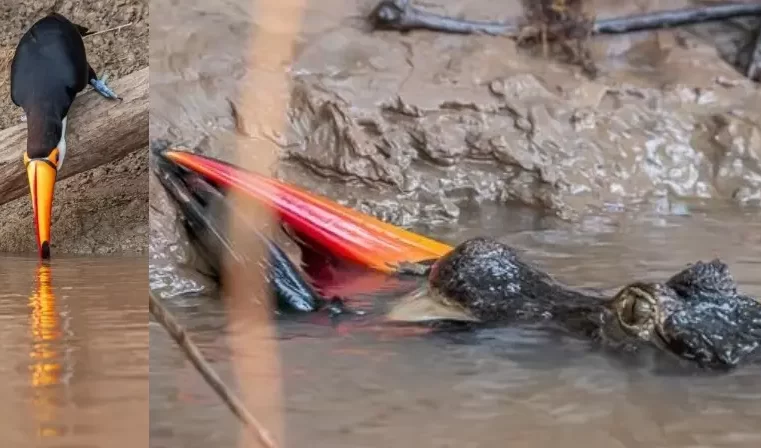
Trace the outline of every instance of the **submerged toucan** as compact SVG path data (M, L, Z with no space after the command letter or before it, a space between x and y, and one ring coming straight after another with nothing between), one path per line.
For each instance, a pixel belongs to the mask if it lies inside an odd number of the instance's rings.
M182 151L169 149L158 152L160 158L209 180L223 188L240 192L277 212L281 221L300 237L319 244L321 248L347 261L384 273L393 273L398 271L399 266L409 263L428 263L452 250L451 246L385 222L293 185L243 169L217 159Z
M104 97L116 100L120 99L106 84L104 79L99 79L87 60L83 37L89 33L87 28L73 23L60 14L52 13L38 21L22 36L18 44L12 61L10 78L11 98L14 104L23 108L26 117L28 133L27 140L27 150L22 157L27 171L35 222L37 241L40 257L46 259L50 257L50 235L52 207L56 178L65 158L66 152L65 136L68 112L77 94L89 84Z
M212 277L220 282L224 257L241 261L244 257L233 247L226 232L226 223L229 210L226 206L226 191L208 179L157 154L155 170L158 179L180 210L189 237L211 270ZM265 246L267 256L259 263L266 268L266 278L277 301L278 309L285 311L310 312L335 305L322 297L302 276L299 270L278 245L254 228L250 228L254 235Z
M359 268L367 268L383 272L380 276L368 276L352 268L340 273L330 272L327 278L311 270L307 260L301 259L302 267L298 268L278 246L275 242L252 227L250 231L266 248L267 257L258 264L265 267L267 280L277 301L278 309L284 311L309 312L327 308L333 311L346 312L342 300L337 298L349 294L409 287L405 282L398 284L384 274L395 272L395 265L401 262L429 260L448 250L448 246L390 225L284 183L249 172L218 160L188 153L162 149L160 144L152 145L157 178L178 206L190 238L217 278L221 280L218 269L224 257L235 259L243 258L226 235L225 214L242 212L226 206L227 192L238 191L248 197L267 204L280 215L281 221L301 243L302 250L317 249L317 259L333 254Z

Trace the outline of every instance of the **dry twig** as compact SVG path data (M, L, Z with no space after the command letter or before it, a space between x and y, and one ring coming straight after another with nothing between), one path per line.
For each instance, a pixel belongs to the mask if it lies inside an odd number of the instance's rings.
M84 36L85 38L93 36L99 35L110 32L117 31L132 25L134 23L130 22L125 24L114 27L107 29L91 33Z

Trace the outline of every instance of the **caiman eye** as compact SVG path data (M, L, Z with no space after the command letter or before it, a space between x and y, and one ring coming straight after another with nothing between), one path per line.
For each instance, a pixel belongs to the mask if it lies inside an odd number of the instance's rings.
M653 304L645 292L635 288L630 288L623 299L622 305L619 309L619 317L624 324L632 326L638 326L648 321L652 316L654 312Z
M652 304L648 301L640 298L634 298L631 302L629 307L630 319L633 324L640 324L645 322L652 316L653 312L653 308Z
M623 322L629 325L635 325L637 322L634 313L636 298L629 296L625 299L623 306L621 308L620 317Z

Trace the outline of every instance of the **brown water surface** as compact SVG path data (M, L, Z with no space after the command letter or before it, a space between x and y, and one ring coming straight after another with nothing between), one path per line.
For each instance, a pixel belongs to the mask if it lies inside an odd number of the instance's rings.
M601 350L595 344L534 328L506 328L445 335L399 334L376 319L394 299L382 294L354 298L354 306L370 310L370 316L332 324L326 317L282 318L278 320L280 351L284 381L287 447L514 447L596 446L638 448L663 447L710 447L753 448L761 444L761 363L747 365L730 374L710 375L691 369L682 370L650 352L621 356ZM761 216L730 210L701 210L682 204L665 204L660 212L592 217L575 225L559 225L526 211L486 212L487 219L474 214L460 229L428 228L428 233L452 242L477 234L492 234L521 250L525 257L572 285L608 288L636 280L663 280L691 261L719 256L727 262L743 292L761 298ZM159 325L151 326L151 443L153 447L234 446L238 422L194 370ZM210 361L230 384L255 378L233 378L225 334L225 316L220 301L202 295L168 298L168 305L188 327Z
M0 365L0 445L7 447L70 447L85 448L146 446L148 442L148 355L146 258L54 258L50 264L40 264L36 258L0 255L0 349L3 361Z

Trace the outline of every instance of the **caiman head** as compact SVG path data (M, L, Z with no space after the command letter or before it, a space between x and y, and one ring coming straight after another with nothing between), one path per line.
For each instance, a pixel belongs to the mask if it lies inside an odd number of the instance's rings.
M612 300L611 307L617 324L628 336L653 344L658 348L705 367L716 368L731 368L741 363L761 346L761 303L739 293L727 265L717 259L707 263L699 262L680 272L665 283L634 283L623 288Z
M426 284L396 304L388 314L388 319L398 321L463 321L479 323L499 323L552 321L552 325L615 344L653 345L660 350L706 367L715 368L731 368L744 361L761 346L761 303L739 293L727 265L718 260L697 263L683 270L664 283L633 283L620 290L614 297L602 292L571 288L556 281L547 274L523 261L513 249L497 241L484 238L475 238L461 243L431 266Z

